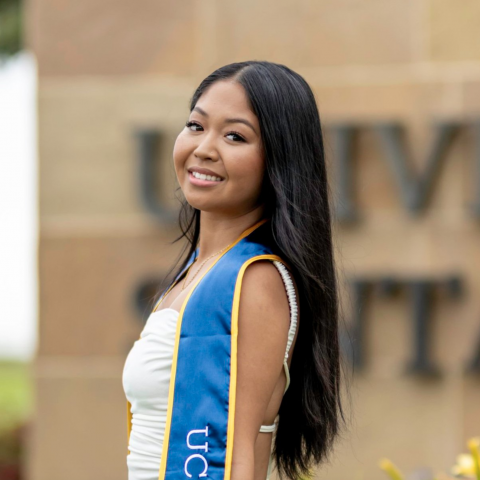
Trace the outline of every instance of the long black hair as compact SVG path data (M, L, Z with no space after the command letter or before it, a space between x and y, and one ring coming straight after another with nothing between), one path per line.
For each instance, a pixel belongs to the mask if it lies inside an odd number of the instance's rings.
M243 86L252 109L259 121L266 165L266 171L262 193L265 203L265 215L270 219L271 233L280 254L290 266L298 287L301 321L290 368L291 382L282 400L273 452L278 473L292 479L311 474L315 465L327 460L345 419L341 394L342 360L339 343L339 304L337 278L335 268L330 206L322 128L314 94L302 76L283 65L265 61L246 61L222 66L204 79L195 91L190 103L191 111L201 96L214 82L224 80L235 81ZM181 255L188 253L177 269L174 278L185 268L188 259L198 246L200 223L200 212L183 199L179 215L181 234L172 244L184 238L188 240Z

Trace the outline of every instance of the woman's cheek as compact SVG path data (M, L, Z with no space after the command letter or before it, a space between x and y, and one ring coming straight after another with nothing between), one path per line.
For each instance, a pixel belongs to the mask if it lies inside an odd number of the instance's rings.
M244 152L244 154L237 158L231 163L231 167L229 170L229 176L232 176L237 179L239 189L246 193L250 196L255 194L259 194L262 184L263 177L265 172L265 167L263 157L255 150Z
M184 169L189 155L188 150L188 143L182 133L180 133L177 138L174 145L173 152L173 157L175 169L178 175L180 175Z
M263 183L263 179L265 174L265 162L262 154L258 155L253 157L254 161L253 160L250 166L250 170L252 174L250 184L251 182L252 196L259 198L258 197L260 196Z
M248 175L252 185L261 185L265 169L265 163L262 155L258 151L257 149L253 149L247 157L250 161L247 163L244 162L244 168Z

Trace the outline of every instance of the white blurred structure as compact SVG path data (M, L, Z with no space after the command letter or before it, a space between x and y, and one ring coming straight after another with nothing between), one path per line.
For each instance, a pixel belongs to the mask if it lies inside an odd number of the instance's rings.
M36 120L36 65L34 56L27 52L22 52L0 64L0 358L27 360L31 359L35 353L37 337L37 240L38 235L37 208L37 143Z

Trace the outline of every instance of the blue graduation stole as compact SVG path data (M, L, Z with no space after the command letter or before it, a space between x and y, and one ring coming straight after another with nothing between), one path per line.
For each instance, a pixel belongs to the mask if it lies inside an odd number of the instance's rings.
M158 480L172 480L205 478L217 480L230 480L233 446L237 368L237 346L239 302L243 276L248 265L256 261L268 259L281 261L288 266L271 248L264 239L269 226L268 219L263 219L242 233L232 245L207 269L190 290L181 307L178 319L171 374L166 425ZM170 291L188 267L192 264L198 252L198 248L191 256L187 264L163 294L159 301ZM127 400L128 438L131 430L131 405Z

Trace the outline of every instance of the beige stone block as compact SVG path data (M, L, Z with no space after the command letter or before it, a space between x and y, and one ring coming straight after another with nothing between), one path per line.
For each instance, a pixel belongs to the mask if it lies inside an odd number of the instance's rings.
M191 85L181 81L160 80L154 84L147 82L123 82L95 80L82 82L67 81L51 82L41 82L39 101L40 215L110 216L145 215L140 193L140 180L138 146L135 135L138 129L156 129L161 133L158 155L156 159L158 166L156 181L164 204L173 210L179 206L174 195L176 183L172 154L175 139L188 117L188 99L193 91Z
M463 397L465 401L464 409L460 413L464 414L463 423L463 428L461 440L462 444L461 451L467 453L466 441L470 438L479 436L480 428L480 382L478 376L476 377L470 377L465 380L464 385L464 389L460 393Z
M465 135L457 135L444 153L440 170L433 180L431 190L424 205L419 213L415 214L408 210L399 181L379 135L374 129L377 124L390 121L386 119L374 121L358 121L358 128L352 146L352 184L350 196L362 223L371 215L392 216L386 222L411 222L412 227L433 215L437 217L468 216L468 197L473 201L472 178L475 169L472 163L473 149L467 146ZM426 171L428 159L436 140L436 126L433 121L425 119L421 122L400 119L396 122L404 129L398 144L405 154L405 168L414 186ZM329 175L333 193L332 200L335 205L341 201L336 192L336 162L333 129L330 129L325 139ZM335 122L338 126L342 122Z
M378 222L371 218L363 224L355 228L342 228L337 231L337 248L341 253L337 260L337 265L343 277L356 277L376 279L386 276L401 279L429 279L443 281L457 276L462 283L462 294L456 298L444 287L437 289L433 294L430 314L431 328L430 347L431 357L445 375L462 372L474 354L480 334L480 305L478 301L480 258L478 247L480 243L480 233L476 224L469 219L454 219L448 222L443 219L432 218L418 223L398 220ZM372 293L366 304L367 332L366 345L368 370L387 376L400 374L413 352L412 303L407 291L402 291L397 296L384 298ZM351 310L351 293L346 291L344 309L349 316Z
M373 377L397 379L401 377L404 373L407 363L411 359L412 351L412 327L410 306L407 292L403 290L393 297L383 297L379 295L378 288L374 288L367 299L364 312L366 324L365 344L364 346L366 354L365 362L365 374Z
M429 35L430 55L433 60L438 61L463 60L476 60L480 59L480 50L478 46L480 43L480 31L478 27L480 20L480 3L475 0L465 0L460 4L447 0L431 0L429 3L429 27L427 31Z
M203 69L245 59L267 59L296 67L328 65L399 63L412 61L417 26L414 20L415 1L394 0L387 3L376 0L366 4L357 0L343 0L334 4L324 0L317 2L275 2L268 0L238 4L233 2L203 2L201 6L192 1L180 4L172 2L146 2L140 10L132 1L104 2L100 5L90 0L80 5L69 0L60 4L54 0L42 3L38 0L30 3L28 10L28 40L39 60L40 76L89 75L111 75L164 73L186 75L193 74L195 68Z
M128 452L127 448L126 403L121 381L123 359L113 362L105 368L105 362L92 360L87 368L81 365L81 361L66 364L60 357L55 363L58 367L37 364L35 412L32 432L28 441L26 466L27 478L37 480L82 480L86 478L93 480L118 480L127 478L126 456Z
M356 227L338 229L338 248L342 251L339 266L353 274L364 275L373 275L396 274L401 276L427 274L432 270L433 261L431 250L433 240L428 226L424 225L413 228L408 226L408 222L394 221L388 222L387 216L371 219Z
M391 172L386 161L378 139L372 130L371 125L361 122L353 138L352 151L352 180L350 197L358 213L362 218L372 210L379 209L401 215L401 206L397 189ZM332 200L334 204L341 200L337 198L336 179L337 172L335 166L337 162L333 135L334 130L326 123L325 147L327 162L327 170L332 188Z
M235 61L254 59L272 61L284 64L293 68L330 65L398 63L412 61L413 53L412 35L415 29L412 12L416 2L408 1L396 1L384 2L380 1L360 2L356 0L344 0L334 3L327 1L305 1L296 2L265 0L260 2L252 0L240 3L230 1L217 3L218 66Z
M455 388L462 385L461 378L455 377L446 381L430 381L413 378L378 378L368 376L355 380L351 390L351 397L349 406L350 422L348 430L338 442L330 465L323 465L317 469L317 479L339 480L344 478L381 480L385 478L385 473L377 465L382 458L389 458L406 476L423 467L432 468L433 472L448 471L462 447L460 439L462 430L458 415L462 407L461 398Z
M179 3L172 0L158 2L151 0L145 1L140 5L129 0L97 2L90 0L80 2L52 0L43 1L35 0L27 5L28 42L38 58L40 76L108 75L143 74L160 73L185 75L192 72L196 50L195 45L196 9L193 0Z
M39 326L39 355L87 356L92 355L122 355L127 353L138 336L153 304L153 298L161 288L160 282L171 267L179 251L179 245L172 246L168 244L179 232L165 232L143 237L79 237L41 238L39 252L40 313ZM139 285L147 281L159 282L156 291L151 292L152 297L145 299L149 306L143 313L136 310L135 293Z
M429 122L441 119L457 118L462 112L463 104L461 100L461 86L453 85L447 82L377 82L373 79L369 82L363 82L358 84L332 85L323 84L321 78L312 72L305 76L315 93L320 114L324 121L330 122L337 121L372 121Z
M477 119L480 118L480 81L466 81L462 86L462 91L464 99L465 109L466 112L469 117Z
M438 275L458 274L463 283L463 292L461 297L456 301L441 299L434 312L438 322L439 329L435 337L436 349L442 353L443 362L447 368L463 370L473 357L480 335L480 305L478 292L480 292L480 279L478 273L480 266L480 252L478 248L480 241L480 232L475 221L466 219L463 224L458 225L436 224L432 226L432 235L434 239L431 245L431 255L434 260L433 267Z

